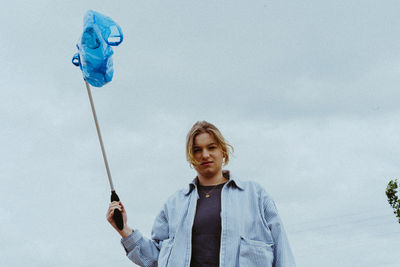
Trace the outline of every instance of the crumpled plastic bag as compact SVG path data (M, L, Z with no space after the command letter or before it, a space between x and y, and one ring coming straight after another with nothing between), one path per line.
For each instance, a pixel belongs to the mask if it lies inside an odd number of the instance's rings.
M112 19L102 14L92 10L89 10L85 15L83 29L83 33L77 44L78 52L73 57L72 62L75 66L79 66L82 71L85 80L93 86L100 87L112 80L114 70L113 69L113 65L112 56L114 52L111 46L118 46L123 40L123 34L119 25L115 23Z

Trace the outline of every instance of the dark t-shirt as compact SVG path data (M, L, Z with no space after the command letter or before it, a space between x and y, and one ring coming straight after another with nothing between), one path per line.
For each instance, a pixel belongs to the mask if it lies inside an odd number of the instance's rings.
M221 184L216 186L204 186L198 185L199 195L200 198L197 201L196 213L192 230L192 248L191 267L218 267L219 265L220 242L221 234L221 219L220 215L221 209L221 191L224 184ZM208 192L209 197L206 196Z

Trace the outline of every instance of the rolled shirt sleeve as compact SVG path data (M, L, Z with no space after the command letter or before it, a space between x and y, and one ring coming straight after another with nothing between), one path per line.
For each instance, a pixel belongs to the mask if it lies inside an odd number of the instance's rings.
M156 267L163 239L167 239L169 234L167 217L164 208L157 216L152 229L152 239L149 239L142 235L140 231L136 230L129 236L121 239L121 243L125 250L129 259L139 266L148 267Z

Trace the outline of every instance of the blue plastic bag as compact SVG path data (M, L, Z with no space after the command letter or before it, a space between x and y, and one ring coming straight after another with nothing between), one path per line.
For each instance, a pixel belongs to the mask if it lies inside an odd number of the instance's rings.
M85 80L93 86L100 87L112 80L114 70L113 69L113 62L112 60L113 50L111 46L118 46L123 40L123 35L120 26L114 22L111 18L92 10L90 10L85 14L84 21L83 33L77 45L78 51L73 57L72 62L75 66L79 66L82 71Z

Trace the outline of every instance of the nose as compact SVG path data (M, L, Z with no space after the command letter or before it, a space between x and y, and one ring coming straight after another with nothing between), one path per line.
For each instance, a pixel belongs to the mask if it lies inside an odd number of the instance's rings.
M207 149L203 149L202 153L202 157L203 159L207 159L208 158L210 154L208 150Z

